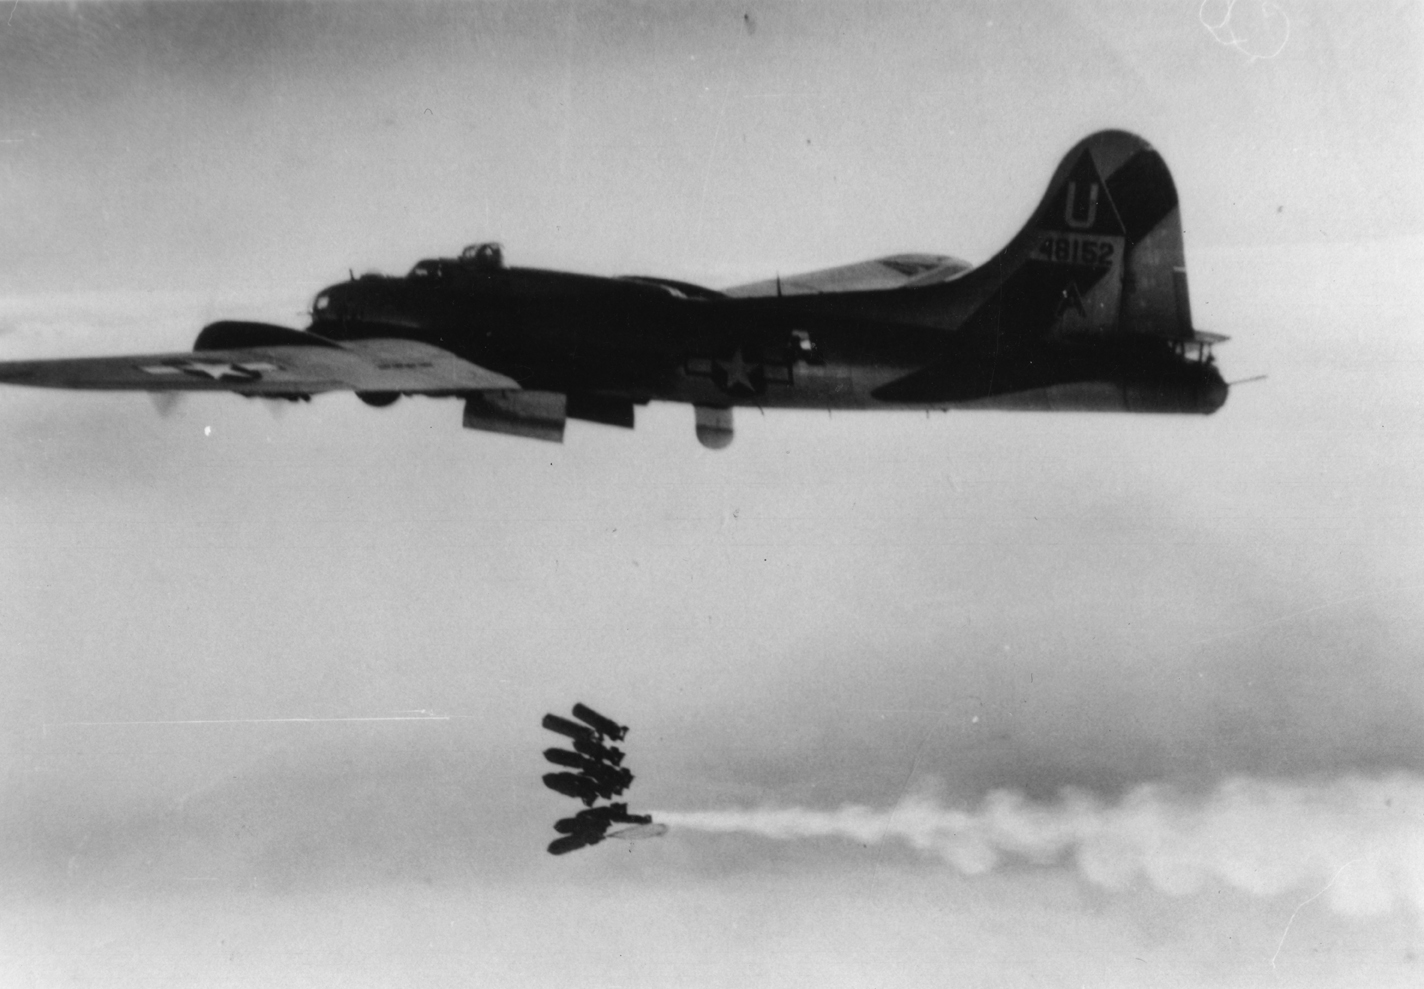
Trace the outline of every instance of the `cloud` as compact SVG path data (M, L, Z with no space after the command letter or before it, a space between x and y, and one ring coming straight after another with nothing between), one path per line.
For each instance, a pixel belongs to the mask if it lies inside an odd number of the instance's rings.
M928 794L910 796L885 811L854 804L829 811L798 807L655 813L674 829L747 834L784 841L831 837L871 844L899 841L968 875L982 875L1013 859L1047 866L1070 858L1085 879L1109 890L1125 890L1142 879L1169 896L1188 896L1220 883L1253 896L1273 897L1295 892L1320 894L1337 913L1353 916L1377 915L1409 907L1424 921L1424 779L1400 774L1377 778L1345 777L1318 784L1234 777L1204 795L1190 795L1159 784L1141 785L1110 805L1080 790L1065 790L1057 801L1038 803L1010 790L994 791L973 810L947 806Z

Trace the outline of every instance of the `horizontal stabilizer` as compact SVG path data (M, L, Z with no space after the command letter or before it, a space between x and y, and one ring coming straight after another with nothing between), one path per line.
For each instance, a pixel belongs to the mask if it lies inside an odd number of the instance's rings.
M900 254L842 266L786 276L728 288L724 293L731 297L766 297L896 289L912 284L929 284L950 279L970 269L969 263L949 256L928 254Z

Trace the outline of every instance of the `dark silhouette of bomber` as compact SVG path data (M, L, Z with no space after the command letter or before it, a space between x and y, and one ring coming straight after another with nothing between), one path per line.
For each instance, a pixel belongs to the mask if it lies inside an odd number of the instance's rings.
M665 277L634 275L616 277L510 266L496 243L473 244L457 256L423 258L406 274L368 274L326 287L314 297L305 329L239 319L208 324L187 352L0 362L0 383L66 389L230 392L249 397L303 401L330 391L351 391L370 407L385 408L407 395L459 399L466 428L561 443L568 419L632 429L636 409L654 401L690 404L697 441L715 450L732 442L735 409L939 410L962 409L1211 414L1227 400L1229 390L1210 353L1226 337L1195 328L1189 303L1182 217L1174 181L1160 153L1134 134L1109 130L1089 135L1066 153L1026 223L995 256L976 267L947 254L903 253L716 290ZM587 722L608 739L621 740L623 727L596 715Z

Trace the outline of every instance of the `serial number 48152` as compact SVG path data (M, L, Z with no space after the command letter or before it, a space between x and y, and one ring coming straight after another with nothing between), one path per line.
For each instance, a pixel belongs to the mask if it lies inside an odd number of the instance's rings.
M1112 264L1117 245L1114 241L1071 235L1053 235L1043 237L1035 255L1039 259L1057 263L1100 266L1106 267Z

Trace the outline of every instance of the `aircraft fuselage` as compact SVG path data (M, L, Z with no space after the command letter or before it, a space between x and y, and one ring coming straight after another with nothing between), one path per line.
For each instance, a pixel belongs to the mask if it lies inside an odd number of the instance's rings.
M426 264L437 273L401 278L369 275L330 287L318 296L310 332L335 341L388 337L418 339L516 380L524 390L565 393L574 418L581 408L663 400L716 408L741 406L829 409L991 407L1211 412L1225 400L1225 387L1213 365L1189 357L1169 342L1136 334L1061 336L988 353L977 341L959 341L955 329L876 317L888 293L872 292L742 299L655 280L608 278L523 268L478 269L453 261ZM937 364L941 372L915 387L894 387ZM963 314L982 310L983 299L969 298Z
M716 449L732 441L734 407L833 409L929 409L974 408L1207 414L1223 405L1228 390L1209 353L1224 337L1194 328L1187 289L1185 252L1177 190L1161 156L1138 136L1105 130L1081 140L1061 161L1031 219L998 253L977 267L944 255L903 254L716 291L663 278L593 276L506 266L498 244L473 244L456 258L422 260L404 277L368 275L329 287L316 297L308 329L225 320L204 327L190 352L0 363L0 383L60 388L235 392L247 396L301 400L326 392L351 391L372 406L388 405L406 394L461 398L465 427L559 442L569 417L632 428L635 406L656 400L694 405L697 438Z

